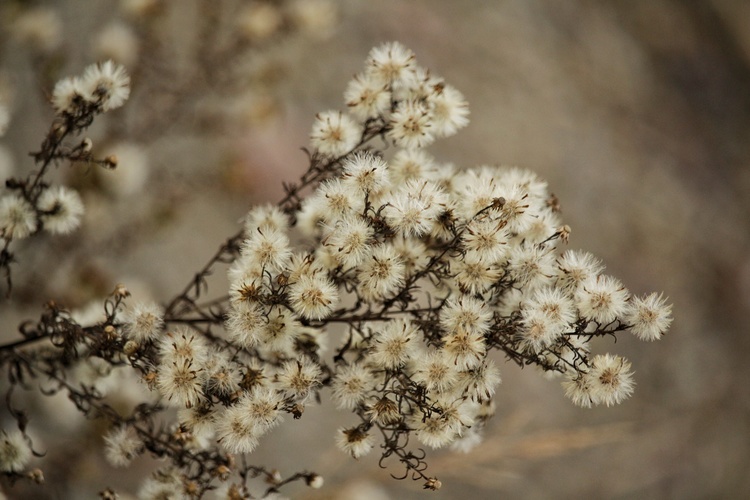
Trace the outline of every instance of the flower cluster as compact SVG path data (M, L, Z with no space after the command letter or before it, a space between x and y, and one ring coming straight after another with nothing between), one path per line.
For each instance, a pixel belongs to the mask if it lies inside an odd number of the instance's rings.
M9 250L11 241L24 239L44 229L52 234L67 234L79 228L85 207L78 192L65 186L50 186L44 179L50 166L64 160L97 164L107 168L114 168L117 164L117 158L95 159L92 154L92 141L85 137L73 146L66 144L66 138L80 133L90 125L96 115L121 106L127 100L130 90L130 79L122 66L109 61L87 67L82 76L64 78L55 85L51 100L57 116L39 151L32 154L40 169L25 179L9 179L4 183L11 192L0 198L0 271L4 269L10 289L10 262L14 259ZM0 115L4 112L0 102Z
M35 205L21 194L9 194L0 199L0 237L7 242L23 239L38 231L41 227L53 234L67 234L78 228L84 211L84 207L79 194L75 190L62 186L46 187L39 195Z
M339 6L331 0L286 0L255 2L205 3L197 7L195 22L188 31L169 20L181 11L178 5L160 0L119 0L106 9L91 13L90 20L82 27L75 16L65 16L63 6L22 3L3 10L0 23L8 49L20 56L3 61L0 73L0 139L5 133L11 118L29 120L35 116L13 116L26 96L43 95L55 111L54 123L42 148L33 154L37 170L26 180L27 171L15 168L13 159L27 156L20 145L30 127L16 127L13 144L0 144L0 200L7 194L18 195L29 203L21 203L18 198L7 198L0 215L0 276L0 295L10 295L13 262L23 267L25 242L9 243L52 227L30 217L41 184L61 183L75 187L86 206L90 230L77 234L77 245L70 245L71 239L54 242L55 246L66 245L68 262L88 259L96 241L117 239L128 244L108 247L107 258L124 257L130 247L142 244L148 231L131 231L133 226L155 228L161 206L176 211L174 201L154 193L174 193L182 178L153 177L153 154L165 142L201 137L208 150L229 150L237 160L228 167L231 172L225 179L235 190L244 190L250 182L243 149L237 147L237 135L225 132L267 127L283 106L277 81L290 61L273 47L330 37L338 21ZM29 303L40 303L67 286L61 281L74 275L66 272L59 281L43 280L27 295ZM70 144L63 142L90 126L95 115L109 113L89 133L91 139ZM137 197L137 209L118 213L117 224L108 223L106 214L119 209L121 201ZM85 168L53 175L51 165L99 165L107 169ZM100 62L73 73L60 72L77 65L82 55ZM57 259L40 259L44 268L34 268L41 275L55 272ZM138 81L139 94L130 96L131 78ZM16 176L10 191L1 192L7 178ZM128 101L127 118L114 111ZM179 46L194 48L175 58L180 49L172 46L179 40ZM161 184L157 189L144 190L149 181ZM99 300L105 290L97 287L96 295ZM72 225L62 225L61 231L72 230Z
M311 135L311 145L319 153L336 157L347 154L359 143L363 128L373 120L387 123L385 134L396 146L408 149L418 148L429 145L438 138L451 136L468 124L468 105L459 91L417 64L414 54L399 43L387 43L372 50L366 62L365 70L355 76L348 86L344 95L349 114L333 111L321 113L317 116Z
M52 105L59 115L82 116L91 115L91 108L97 109L103 112L121 107L130 95L130 78L124 68L110 60L103 63L88 66L81 76L69 77L60 80L55 86L52 96Z
M330 385L335 405L356 415L357 423L340 430L335 442L355 459L373 450L379 438L385 455L402 453L401 446L410 434L427 447L438 448L459 442L478 443L477 434L490 415L501 374L490 353L497 351L516 362L561 375L566 393L577 405L616 404L631 395L634 386L629 363L617 355L589 355L589 340L627 330L645 340L659 339L671 322L670 308L661 296L632 297L616 278L603 274L603 265L588 252L559 250L571 234L546 183L532 172L514 167L483 166L459 171L438 162L420 147L467 124L468 107L458 91L416 64L413 53L396 42L372 49L363 71L348 86L345 97L349 112L328 111L317 116L310 135L317 186L309 196L296 202L255 208L247 215L238 254L229 271L230 287L225 329L232 356L223 358L232 391L216 392L206 353L178 362L164 354L158 371L171 382L159 385L165 396L199 414L201 422L214 412L219 441L229 452L249 452L258 445L257 438L278 423L282 412L300 408L321 385ZM397 147L389 161L377 152L361 147L370 137L383 135ZM331 364L321 358L326 338L344 335ZM420 464L406 461L416 471Z
M107 322L83 329L57 312L52 321L57 346L71 352L80 345L113 364L130 364L160 399L160 403L139 406L129 418L114 417L101 406L81 404L88 414L92 406L114 423L105 440L108 460L121 467L146 451L172 460L143 485L142 497L155 498L165 489L199 497L218 477L230 498L245 498L247 477L263 475L276 488L295 478L319 488L323 479L308 471L284 480L264 468L239 467L233 456L252 452L289 414L297 421L326 388L335 405L353 416L332 438L341 450L356 459L380 448L382 466L390 457L406 469L404 476L423 480L425 489L439 489L441 481L426 474L425 454L407 449L414 439L428 448L455 447L466 452L481 440L481 429L491 417L501 378L497 360L503 359L561 376L565 394L579 406L616 405L631 395L635 385L628 361L614 354L591 354L590 340L628 331L644 341L660 339L671 323L671 308L661 295L632 296L619 280L604 273L604 265L588 252L562 249L572 230L562 222L559 206L544 180L523 168L486 165L460 170L436 160L423 148L436 139L452 135L468 123L468 105L458 91L417 63L413 53L396 42L373 48L362 71L346 86L346 111L328 111L317 115L310 134L310 166L298 184L287 184L287 195L279 204L256 207L247 214L242 231L226 243L184 291L164 306L144 302L123 308L128 293L118 290L107 304ZM116 71L101 69L112 81L70 94L55 107L66 116L93 94L102 109L118 105ZM221 262L228 263L229 292L220 298L201 302L206 276ZM178 408L176 423L156 429L152 415L163 411L162 404ZM395 146L387 157L367 145L379 136ZM87 401L87 395L63 385L76 398Z

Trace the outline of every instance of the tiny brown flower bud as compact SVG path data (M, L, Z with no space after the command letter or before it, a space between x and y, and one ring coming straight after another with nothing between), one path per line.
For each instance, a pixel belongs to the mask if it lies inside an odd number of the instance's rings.
M112 169L116 168L118 164L118 160L116 155L109 155L104 160L103 159L104 163L103 167Z
M306 484L310 487L316 489L320 489L323 485L324 481L323 477L315 473L310 473L306 478Z
M113 292L113 296L116 298L122 299L126 298L130 296L130 293L125 286L126 285L121 284L117 284Z
M294 419L300 419L305 409L304 405L297 403L292 407L291 412L292 414Z
M493 209L500 209L505 205L506 201L504 197L497 197L492 200L492 204L491 205Z
M118 495L110 488L108 488L98 493L100 497L103 500L118 500Z
M567 244L568 243L571 232L571 228L567 225L563 225L559 230L560 237L563 242Z
M266 482L270 484L278 484L282 479L281 473L278 470L274 469L266 476Z
M248 497L246 497L243 492L244 487L243 489L240 485L232 484L228 490L226 498L229 500L243 500Z
M184 491L188 496L193 497L197 497L200 490L198 483L194 481L187 481L184 486Z
M254 301L258 300L261 294L259 288L252 284L247 284L240 289L239 292L241 296L244 300L250 301Z
M154 389L156 384L157 378L158 376L156 372L149 372L143 376L143 378L145 382L150 389Z
M225 465L219 465L212 471L213 475L219 478L223 481L226 480L231 473L231 469Z
M550 194L548 199L547 200L547 206L554 212L560 212L561 208L560 207L560 200L554 194Z
M434 491L436 491L440 489L442 485L441 481L436 478L429 478L424 485L423 489L428 489Z
M51 131L57 137L62 137L67 131L67 127L64 123L60 122L53 124Z
M123 353L127 356L131 356L133 355L139 350L140 346L137 341L129 340L124 344L123 349Z
M107 338L111 340L117 337L117 332L113 325L106 325L104 328L104 333Z
M44 481L44 476L42 470L38 468L34 468L36 469L33 469L27 473L28 478L37 484L42 484Z
M192 434L181 426L180 426L173 432L173 437L176 441L181 442L189 442L192 438Z

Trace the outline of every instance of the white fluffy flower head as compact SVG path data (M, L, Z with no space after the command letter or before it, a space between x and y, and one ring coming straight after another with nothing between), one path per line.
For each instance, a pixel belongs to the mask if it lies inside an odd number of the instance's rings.
M84 205L78 193L71 189L61 186L47 188L39 198L37 202L37 207L41 212L41 218L44 225L44 229L54 234L67 234L77 229L80 225L84 210Z
M33 206L19 195L11 194L0 199L0 237L7 239L22 239L29 236L37 230L37 216Z
M86 99L92 102L100 102L103 112L121 107L128 98L130 94L130 78L124 67L109 60L103 63L91 65L86 68L81 79L81 88Z
M18 472L22 471L32 457L32 452L23 434L17 430L10 431L0 430L0 471L7 472Z
M311 146L317 152L322 155L330 157L337 157L342 156L353 150L360 140L362 132L360 126L352 118L337 111L326 111L318 114L312 128L310 135Z

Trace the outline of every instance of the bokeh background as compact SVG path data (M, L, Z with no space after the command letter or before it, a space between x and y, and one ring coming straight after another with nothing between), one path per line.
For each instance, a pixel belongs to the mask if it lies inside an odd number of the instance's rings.
M0 1L0 98L11 104L10 128L0 140L0 174L26 175L34 167L27 153L37 148L53 116L45 98L59 77L80 73L87 64L103 57L118 57L133 74L133 97L125 107L99 120L89 132L98 154L118 153L121 169L103 173L89 166L59 166L56 178L81 189L88 211L83 230L67 238L38 237L17 247L13 297L0 300L0 338L10 339L21 320L36 317L49 298L84 311L122 281L139 297L165 301L180 291L224 239L236 232L239 220L252 204L280 199L282 180L292 181L306 168L305 144L315 112L344 107L342 93L373 45L398 39L416 53L418 60L464 93L471 106L471 124L459 134L428 148L438 159L464 168L482 164L512 164L532 169L548 180L573 231L569 247L592 251L636 294L662 290L673 301L675 321L667 337L650 345L629 337L598 342L594 349L619 353L632 361L638 386L633 398L615 408L579 409L566 400L558 383L510 363L501 364L504 379L496 398L498 411L478 449L467 455L431 452L430 468L444 483L440 493L421 492L419 483L391 480L388 470L378 470L376 456L353 462L333 447L333 431L348 420L324 407L309 407L301 421L287 421L249 458L287 473L309 468L325 476L326 486L317 492L294 486L284 493L296 498L382 499L426 498L745 498L750 496L750 333L746 327L750 295L750 3L740 0L544 1L540 0L286 1L67 0L30 2ZM137 491L137 475L154 466L147 459L125 474L103 465L98 428L84 432L72 413L53 409L54 418L39 417L40 434L47 449L47 485L35 490L7 490L8 497L83 498L113 484L123 493Z

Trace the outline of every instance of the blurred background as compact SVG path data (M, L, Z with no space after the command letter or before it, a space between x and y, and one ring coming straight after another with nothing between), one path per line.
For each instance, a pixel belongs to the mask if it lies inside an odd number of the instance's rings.
M616 408L579 409L566 400L558 382L547 380L536 371L503 362L497 414L486 430L484 443L467 456L433 451L427 463L444 484L438 493L421 492L421 483L389 478L401 469L378 470L376 456L353 462L333 447L333 432L348 419L324 407L309 407L301 421L288 421L266 438L249 460L288 472L311 468L325 477L326 485L318 492L295 486L284 492L294 498L382 499L429 498L745 498L750 497L750 334L746 325L750 299L750 3L743 0L518 1L396 0L201 1L195 0L0 1L0 98L10 109L9 129L0 140L0 177L27 175L34 167L27 153L37 149L54 115L46 100L58 78L78 74L91 62L112 57L128 67L134 81L131 101L90 128L96 155L117 154L121 165L114 173L85 165L59 166L56 179L80 189L88 210L82 229L67 238L39 236L17 246L13 297L0 300L0 339L10 339L21 320L37 317L49 298L85 313L90 302L97 304L121 281L139 298L165 301L175 295L239 226L238 222L252 204L280 199L282 181L293 181L308 166L304 148L315 112L344 108L342 92L373 46L396 39L415 51L417 60L463 92L471 106L471 125L428 149L440 161L467 168L481 164L510 164L529 168L548 180L572 232L569 248L593 251L634 294L663 290L674 304L674 324L663 340L649 345L624 335L615 345L607 338L594 347L630 358L638 386L632 398ZM136 474L154 467L145 459L124 475L102 464L100 428L61 436L58 429L83 429L73 415L45 402L56 419L40 420L47 485L35 490L8 490L8 497L83 498L111 485L124 493L137 491Z

